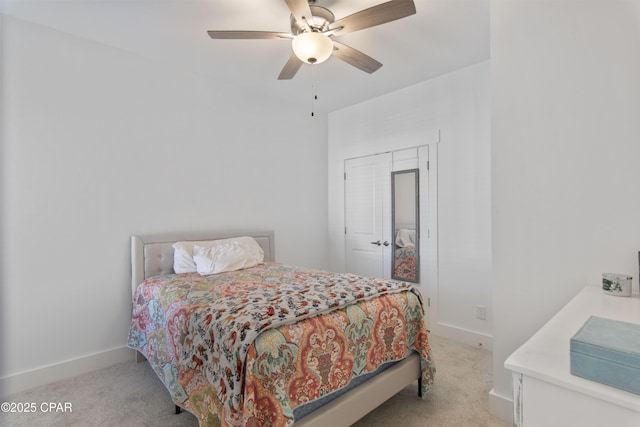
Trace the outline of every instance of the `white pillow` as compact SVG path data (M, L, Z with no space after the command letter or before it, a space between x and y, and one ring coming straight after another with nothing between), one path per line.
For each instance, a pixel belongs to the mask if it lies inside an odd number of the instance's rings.
M174 249L174 260L173 267L175 273L196 273L196 266L193 257L193 249L196 244L202 246L209 246L218 241L180 241L182 242L177 242L172 245Z
M197 267L194 258L194 246L207 247L213 247L221 245L225 245L232 241L239 241L246 247L252 249L255 254L262 257L260 262L264 261L264 253L261 247L252 237L245 236L236 238L201 241L183 241L177 242L172 245L174 249L174 272L179 274L182 273L193 273L197 272Z
M241 237L234 239L228 239L216 245L210 246L206 246L194 245L193 252L193 258L196 265L196 271L202 275L207 275L237 270L252 267L264 261L264 253L262 249L252 237Z
M415 231L406 229L398 229L396 237L395 242L398 247L415 247Z

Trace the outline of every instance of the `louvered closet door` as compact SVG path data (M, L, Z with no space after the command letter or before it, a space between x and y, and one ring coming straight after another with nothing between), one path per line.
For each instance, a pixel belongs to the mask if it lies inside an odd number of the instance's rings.
M390 199L390 177L392 157L390 152L356 159L345 160L345 179L346 271L370 277L391 278L391 232L389 203Z

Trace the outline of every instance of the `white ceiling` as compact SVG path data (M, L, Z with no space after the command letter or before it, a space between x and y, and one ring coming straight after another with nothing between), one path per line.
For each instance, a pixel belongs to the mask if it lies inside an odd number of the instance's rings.
M334 111L489 58L489 0L415 0L417 13L407 18L337 37L339 41L363 52L383 63L383 67L371 76L333 57L323 64L303 66L292 81L278 81L277 77L291 53L290 40L211 40L205 30L244 30L289 31L289 11L284 0L4 0L2 6L4 14L138 54L171 67L180 67L218 81L223 85L235 85L240 92L254 93L308 109L313 93L317 92L316 111ZM385 0L317 0L317 5L329 7L338 19Z

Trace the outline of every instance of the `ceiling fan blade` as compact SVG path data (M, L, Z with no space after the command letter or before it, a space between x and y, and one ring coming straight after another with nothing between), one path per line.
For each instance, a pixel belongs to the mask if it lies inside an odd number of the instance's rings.
M334 41L334 50L333 55L347 63L357 68L370 74L379 69L383 64L359 51L341 43Z
M296 20L300 22L304 22L311 21L313 16L311 10L309 6L308 0L285 0L286 3Z
M340 35L379 25L409 16L416 13L416 9L413 0L392 0L363 10L338 20L330 25L330 30L334 30L334 35Z
M281 38L291 39L292 35L290 33L276 32L254 31L207 31L208 35L213 39L283 39Z
M283 68L279 76L278 75L278 80L288 80L293 78L302 65L304 63L293 53Z

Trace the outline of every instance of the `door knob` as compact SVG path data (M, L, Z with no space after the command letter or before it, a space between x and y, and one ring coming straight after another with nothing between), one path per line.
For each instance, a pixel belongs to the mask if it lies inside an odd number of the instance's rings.
M389 246L391 244L387 241L384 241L383 245L385 246Z
M374 242L370 242L370 243L378 246L382 246L380 245L382 244L380 240Z

